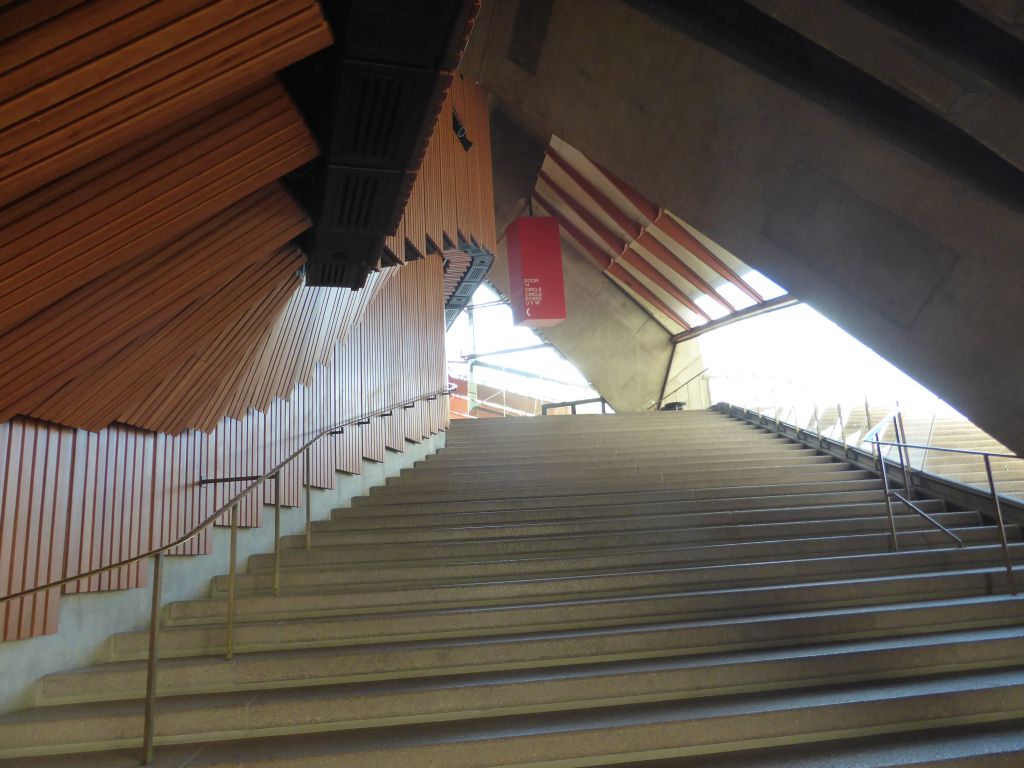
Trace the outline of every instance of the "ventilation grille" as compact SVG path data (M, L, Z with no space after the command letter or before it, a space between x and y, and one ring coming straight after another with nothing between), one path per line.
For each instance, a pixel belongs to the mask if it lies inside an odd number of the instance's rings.
M396 195L403 180L402 175L394 172L356 169L346 167L328 166L326 170L327 176L320 227L330 232L354 231L379 233L387 227L392 216Z
M330 151L330 161L334 163L398 169L403 168L411 153L421 125L419 120L410 120L409 115L423 115L431 98L437 76L435 72L360 62L344 61L336 94L335 113L339 129L335 131Z
M364 176L346 175L342 180L333 203L335 214L330 223L331 228L365 229L371 226L375 207L379 203L381 179Z

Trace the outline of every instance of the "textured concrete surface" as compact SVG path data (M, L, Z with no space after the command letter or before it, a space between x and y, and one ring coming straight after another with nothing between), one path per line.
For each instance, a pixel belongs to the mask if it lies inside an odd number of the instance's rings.
M922 145L915 122L866 123L854 103L837 106L705 38L699 39L635 6L671 8L673 3L556 0L535 75L508 59L507 53L519 2L490 3L471 40L463 71L481 81L505 111L540 143L557 134L815 308L943 398L1013 450L1024 451L1024 349L1018 341L1024 313L1018 290L1024 279L1019 243L1024 242L1024 177L1020 172L1021 113L1019 89L992 78L970 58L951 58L939 48L904 44L903 35L847 3L757 3L876 82L890 100L925 109L940 125L932 134L963 135L973 156L994 152L1000 178L1018 181L998 185L958 153L937 153Z

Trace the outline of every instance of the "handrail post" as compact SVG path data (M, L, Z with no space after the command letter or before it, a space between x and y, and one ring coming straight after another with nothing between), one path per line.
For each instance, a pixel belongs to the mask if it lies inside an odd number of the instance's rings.
M984 458L985 468L994 505L998 524L1010 591L1014 595L1018 594L1015 582L1012 560L1005 528L1004 519L991 467L991 457L985 453Z
M843 443L844 451L844 456L849 457L849 448L847 444L846 429L845 423L843 417L841 403L837 403L837 417L840 429L841 442Z
M311 448L307 447L304 453L305 498L305 510L306 514L305 535L305 549L309 550L311 547L312 520L311 501L311 477L310 473L311 469L310 452Z
M281 474L279 469L274 476L275 510L274 545L273 593L275 596L280 594L280 571L281 537L280 529L281 521Z
M143 764L147 765L152 762L154 749L156 684L157 680L157 667L159 648L159 633L162 583L162 552L158 552L154 555L153 562L151 612L150 620L146 694L144 713L143 754Z
M899 551L899 545L891 499L885 460L881 453L880 445L876 442L875 447L880 467L881 475L883 482L885 500L892 538L892 547L893 551Z
M239 506L237 502L232 506L231 515L230 548L230 555L228 585L228 600L226 630L226 639L225 658L229 660L233 658L233 637L236 591L236 580L237 540L239 521Z
M909 454L904 454L906 440L901 428L901 422L897 413L892 419L896 435L897 450L900 464L904 480L904 486L909 498L913 499L914 495L908 470Z

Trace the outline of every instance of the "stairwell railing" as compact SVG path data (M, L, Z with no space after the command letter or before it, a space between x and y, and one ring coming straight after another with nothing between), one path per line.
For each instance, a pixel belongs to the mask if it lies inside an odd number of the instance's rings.
M992 458L1024 460L1015 454L909 443L905 438L905 430L900 409L893 410L863 435L862 444L873 446L871 454L850 445L844 440L840 447L835 440L822 436L817 406L815 406L816 442L820 448L839 458L853 459L862 466L872 466L882 479L893 550L899 549L893 502L900 503L955 540L959 546L963 546L963 540L920 507L916 502L916 489L926 482L931 486L955 487L961 497L987 496L996 523L1009 589L1013 595L1019 594L1016 584L1003 507L1007 500L999 494L992 468ZM984 462L988 488L987 495L974 487L914 469L909 460L909 450L918 450L979 456ZM804 428L781 421L781 408L774 418L753 410L727 403L719 403L716 409L805 443ZM879 435L891 425L896 433L896 440L880 440ZM890 473L897 470L902 477L902 493L893 485ZM882 454L882 446L896 450L898 461L893 461Z
M571 414L576 416L578 406L599 403L601 408L601 413L604 414L608 413L608 403L602 396L595 398L590 398L568 401L546 403L542 405L542 415L548 415L550 410L562 408L570 408Z
M302 455L306 471L305 498L305 548L310 549L312 532L310 469L310 449L324 437L341 434L346 427L369 425L372 419L389 417L397 410L414 408L417 403L451 395L452 387L440 390L357 417L320 430L284 459L260 475L217 478L201 478L198 484L249 482L247 486L189 531L171 542L136 556L0 597L0 604L59 587L153 558L151 599L144 716L142 764L147 765L152 762L154 752L156 688L157 683L162 582L162 558L169 551L186 543L214 524L230 511L230 554L225 641L225 659L232 659L234 647L237 541L240 503L269 480L274 482L274 543L273 594L280 594L281 522L281 472Z

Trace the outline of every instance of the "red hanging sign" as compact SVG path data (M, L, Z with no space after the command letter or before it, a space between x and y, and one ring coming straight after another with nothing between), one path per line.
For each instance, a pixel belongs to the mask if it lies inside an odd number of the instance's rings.
M519 217L506 228L506 235L510 280L509 296L513 312L514 324L532 328L552 326L566 319L564 286L558 221L552 217Z

